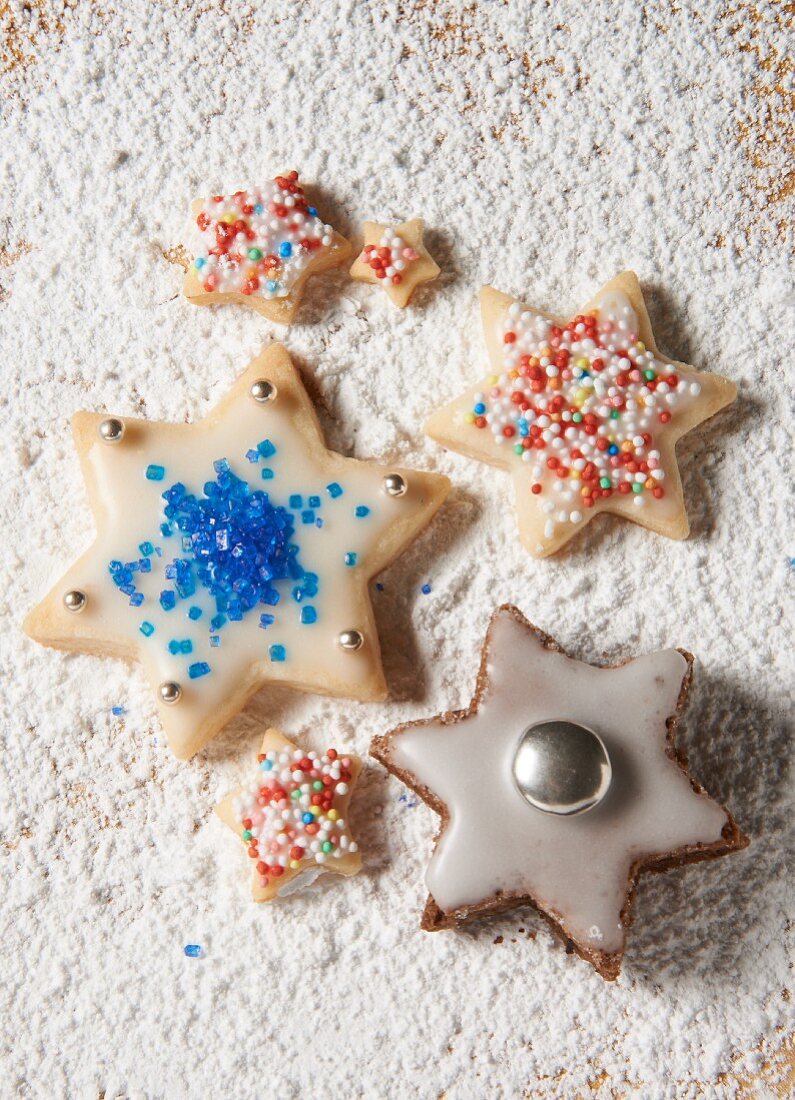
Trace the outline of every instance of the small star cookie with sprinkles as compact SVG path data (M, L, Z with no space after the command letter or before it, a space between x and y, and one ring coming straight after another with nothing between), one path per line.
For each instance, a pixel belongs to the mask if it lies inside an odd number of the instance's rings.
M267 729L256 764L245 785L218 804L214 812L243 840L249 858L254 862L251 888L254 901L264 902L293 893L309 885L324 872L353 875L361 869L361 858L348 822L349 803L362 766L358 757L329 748L324 753L304 752L275 729Z
M285 348L275 342L254 360L217 407L197 424L171 424L77 412L72 427L98 532L94 542L27 618L23 628L35 641L58 648L139 660L153 689L169 744L178 758L189 758L217 733L264 683L278 683L305 691L364 700L385 699L386 690L369 590L370 580L389 565L428 524L450 489L444 476L342 457L325 447L317 415Z
M440 273L440 269L423 244L424 223L422 219L414 219L396 226L366 221L363 227L364 247L350 269L350 275L354 280L372 283L380 283L396 306L403 308L407 306L417 286L436 279Z
M425 430L437 442L468 457L508 470L513 478L521 541L530 554L540 559L556 552L596 515L613 512L670 538L684 539L689 531L675 449L677 439L734 401L737 387L730 380L669 359L657 350L638 279L627 271L610 280L582 312L569 321L554 319L487 286L481 292L482 321L493 374L430 417Z
M425 878L429 895L420 925L427 931L455 928L478 918L504 913L518 907L533 907L564 942L609 981L619 975L638 877L643 872L664 870L715 858L745 848L749 842L731 815L689 775L685 756L676 746L676 730L691 685L693 656L673 648L602 669L569 657L555 641L528 622L516 608L506 604L495 611L486 636L474 696L468 708L403 725L373 741L370 753L441 816L442 825Z
M192 208L196 226L195 258L187 270L183 290L188 300L200 306L232 302L251 306L272 321L285 324L293 322L308 277L345 263L352 251L349 242L321 220L317 210L307 199L294 170L258 188L237 191L231 195L196 200Z

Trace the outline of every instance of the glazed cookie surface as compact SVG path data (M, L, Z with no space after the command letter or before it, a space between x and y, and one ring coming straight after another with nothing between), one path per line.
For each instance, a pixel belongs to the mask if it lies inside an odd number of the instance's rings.
M36 641L59 648L140 660L154 692L168 741L178 758L188 758L212 738L262 684L273 681L307 691L366 700L383 700L386 690L368 587L373 576L385 568L426 526L448 493L449 482L442 476L345 458L326 449L314 409L284 346L273 344L254 360L213 412L197 424L165 424L79 412L73 420L74 435L97 527L96 541L25 620L25 630Z
M429 419L425 432L440 444L469 457L506 469L512 475L521 542L534 557L543 558L556 552L595 516L609 511L669 537L683 539L689 531L675 449L677 439L735 400L736 386L726 379L666 358L657 350L637 276L627 271L608 282L584 310L570 321L556 320L487 286L481 293L482 322L493 373Z
M561 938L608 980L619 973L638 874L709 859L746 847L748 841L728 811L712 800L690 776L675 743L676 724L686 702L693 657L677 649L650 654L613 668L597 668L572 659L549 637L530 624L515 607L505 605L494 613L487 633L475 695L468 709L401 726L373 742L370 752L439 814L443 823L426 876L429 895L421 926L428 931L455 927L477 918L527 905L535 907Z
M228 196L217 195L196 201L191 209L195 220L194 260L187 269L183 291L188 300L199 305L230 303L249 305L272 321L288 324L293 323L306 282L311 276L342 264L348 259L351 250L348 241L321 220L317 210L308 200L299 182L297 172L291 171L257 188L238 191Z

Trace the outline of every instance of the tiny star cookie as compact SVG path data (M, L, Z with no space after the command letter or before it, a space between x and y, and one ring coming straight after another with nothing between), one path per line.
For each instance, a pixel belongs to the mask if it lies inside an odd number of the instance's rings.
M322 221L316 208L309 203L298 181L298 172L291 171L256 189L240 190L229 196L218 195L196 201L192 208L196 226L195 258L186 272L184 294L192 303L204 305L232 302L251 306L272 321L289 324L293 321L308 277L345 263L351 252L350 243Z
M670 538L685 539L689 529L675 453L676 440L736 399L736 387L731 381L666 358L656 348L640 286L634 273L626 272L610 280L583 311L570 321L556 320L487 286L481 292L482 321L493 373L429 419L425 432L447 448L509 471L513 478L521 542L538 559L553 554L599 513L613 512Z
M675 734L691 683L693 656L674 649L646 655L611 668L596 668L567 656L558 644L527 621L516 608L505 604L494 613L487 633L474 697L467 709L403 725L372 742L371 753L440 815L443 824L425 879L430 895L420 924L427 931L452 928L476 918L532 905L566 943L609 981L618 976L639 873L662 870L713 858L744 848L749 843L728 811L712 800L688 772L684 756L676 749Z
M178 758L189 758L223 727L261 685L271 682L334 696L380 701L387 694L368 585L427 525L450 489L446 477L341 457L326 449L314 409L284 346L274 343L255 359L217 407L197 424L168 424L79 412L73 419L73 432L97 527L96 541L25 620L25 630L34 640L58 648L140 660L154 693L169 743Z
M348 809L353 789L361 771L361 760L352 754L341 754L331 747L324 753L304 752L275 729L268 729L256 765L247 778L246 784L215 807L215 812L242 840L253 863L252 894L255 901L262 902L285 896L310 885L324 871L352 876L360 870L361 859L348 822Z
M406 307L418 285L436 279L440 273L440 269L425 248L423 242L423 219L414 219L393 227L375 222L365 222L363 228L364 248L352 265L350 275L354 280L381 284L392 301L400 308Z

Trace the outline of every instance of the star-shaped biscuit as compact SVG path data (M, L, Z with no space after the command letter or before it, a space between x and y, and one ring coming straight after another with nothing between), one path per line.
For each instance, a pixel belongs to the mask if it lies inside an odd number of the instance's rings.
M306 282L311 276L342 264L348 259L351 249L349 242L321 220L316 209L307 198L298 180L298 172L290 171L259 188L238 191L229 196L218 195L194 201L192 211L196 225L194 248L196 254L186 273L183 290L189 302L201 305L232 303L249 305L272 321L288 325L294 320Z
M540 558L553 554L597 514L613 512L670 538L686 538L689 529L675 453L676 440L736 399L736 387L731 381L666 358L657 350L638 280L631 271L612 278L576 318L558 321L487 286L481 292L481 312L492 374L430 417L425 430L434 440L453 450L512 473L521 541L531 555Z
M732 817L689 776L684 756L676 749L675 731L690 685L693 657L683 651L669 650L644 656L617 667L597 668L572 659L549 637L530 624L516 608L505 605L494 613L486 638L474 699L467 709L403 725L373 742L371 753L439 814L443 823L425 879L430 893L421 926L432 932L520 906L534 906L559 936L608 980L619 973L638 874L709 859L746 847L748 841Z
M255 901L270 901L278 896L283 897L310 884L324 871L351 876L361 869L361 858L347 819L350 800L361 769L361 759L351 754L341 754L331 747L323 753L304 752L275 729L268 729L265 734L256 769L246 784L215 807L215 813L244 841L249 859L254 860L251 890Z
M396 226L366 221L363 227L364 244L363 249L352 265L350 275L354 280L381 284L392 301L401 309L407 306L417 286L436 279L440 273L440 269L423 244L424 223L422 219L413 219Z
M366 700L382 700L386 691L368 586L372 578L391 563L429 522L450 489L446 477L342 457L326 449L315 411L283 345L273 344L254 360L213 412L196 424L170 424L81 412L73 418L73 432L98 531L94 543L27 618L24 629L36 641L59 648L140 660L155 695L169 743L178 758L188 758L213 737L263 684L273 681L307 691Z

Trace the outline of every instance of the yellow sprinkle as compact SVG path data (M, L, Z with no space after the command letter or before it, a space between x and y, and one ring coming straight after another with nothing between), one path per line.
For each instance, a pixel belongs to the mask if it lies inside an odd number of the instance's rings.
M493 386L497 384L499 380L499 375L493 375L488 378L488 384Z
M581 388L576 392L575 397L575 402L579 404L584 403L588 399L589 395L589 391L583 388Z
M234 224L237 219L234 214L228 213L230 214L223 215L219 220L227 224Z
M581 369L586 370L589 366L589 360L585 357L581 357L576 360L576 366Z
M328 813L328 817L331 821L335 821L338 819L339 815L338 811L335 809L331 809Z
M469 424L473 424L476 418L474 413L470 412L465 415L465 422Z
M641 341L637 341L635 346L638 351L644 352L646 349L646 344Z
M298 869L300 866L300 861L296 860L291 860L289 865L291 869Z

